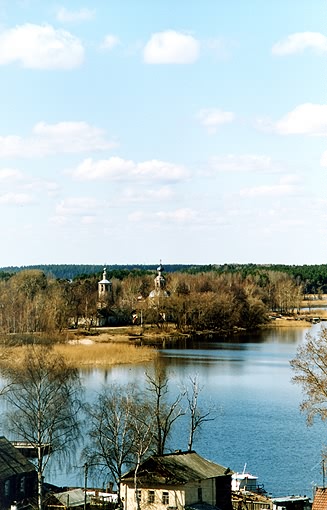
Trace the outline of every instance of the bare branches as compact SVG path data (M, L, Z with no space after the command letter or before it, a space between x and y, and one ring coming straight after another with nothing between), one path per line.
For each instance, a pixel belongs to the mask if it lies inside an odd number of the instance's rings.
M301 405L301 409L306 412L308 424L312 424L315 417L318 416L323 420L327 420L327 328L322 328L316 338L309 334L306 337L306 343L298 348L297 355L290 363L295 373L292 381L301 385L304 396L304 399Z
M179 393L175 399L171 402L168 402L167 398L168 394L168 380L162 368L158 364L155 368L155 375L146 374L148 386L147 388L153 401L153 410L156 426L155 433L156 451L157 455L162 455L165 450L167 441L171 433L172 427L176 420L185 414L185 410L180 406L185 393Z
M198 400L199 394L202 388L200 387L198 377L196 374L194 377L190 377L191 391L186 390L186 395L188 403L188 408L190 415L189 436L188 447L188 451L192 451L193 446L195 432L200 430L202 424L215 418L209 418L211 411L209 410L201 414L201 412L198 406Z
M9 388L5 395L10 407L6 417L12 433L17 434L18 438L31 444L38 451L37 467L39 484L38 485L38 504L40 510L42 506L42 483L43 473L50 456L58 453L67 455L70 451L73 444L77 439L79 434L79 427L78 414L81 408L80 395L81 388L77 371L69 367L60 356L55 355L51 349L39 346L32 346L26 349L21 367L9 367L6 374L9 384ZM49 445L48 455L45 455L45 445Z

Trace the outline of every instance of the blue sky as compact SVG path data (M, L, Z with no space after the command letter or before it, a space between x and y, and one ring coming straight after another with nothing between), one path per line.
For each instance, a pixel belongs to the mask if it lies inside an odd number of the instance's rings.
M327 45L325 0L245 0L57 0L0 0L0 213L1 237L0 266L47 263L144 264L157 262L198 264L253 263L317 264L326 262L326 183L327 149L326 59Z

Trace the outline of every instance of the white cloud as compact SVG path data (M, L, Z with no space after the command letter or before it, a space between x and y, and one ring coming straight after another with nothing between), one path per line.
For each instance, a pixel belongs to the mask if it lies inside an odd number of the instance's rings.
M49 25L24 24L11 29L6 30L0 33L0 66L14 62L19 62L23 67L33 69L72 69L80 66L84 59L84 49L80 40L68 32L63 30L58 30Z
M73 216L88 216L89 211L96 211L100 204L96 199L87 197L76 197L72 198L68 198L64 200L57 204L56 209L56 214L58 217Z
M281 56L299 53L303 53L306 49L310 49L318 53L327 53L327 37L322 34L318 32L300 32L289 35L284 39L274 44L272 48L272 54L276 55Z
M239 193L241 197L249 198L272 197L276 197L287 196L296 194L299 190L299 185L298 187L299 180L298 176L291 175L287 175L282 177L278 183L273 185L267 185L257 186L249 188L243 188Z
M185 167L162 161L154 160L137 163L131 160L125 160L119 157L112 157L108 159L96 161L90 158L86 159L72 172L74 178L80 180L106 180L111 179L115 180L134 179L165 181L178 181L188 177L188 172Z
M237 155L229 154L227 155L212 157L209 163L211 168L216 171L223 172L279 172L281 168L279 164L272 161L271 157L265 155L247 154Z
M0 205L2 205L23 206L28 205L34 202L34 200L32 196L25 193L14 193L10 192L12 193L7 193L0 195Z
M164 186L158 189L142 189L128 188L123 194L124 201L131 202L159 201L171 200L175 194L173 190L168 186Z
M38 122L33 129L33 136L24 138L14 135L4 136L0 136L0 157L19 157L23 158L38 157L42 157L50 154L65 153L81 153L90 151L107 150L112 149L117 144L106 140L104 131L100 129L90 125L85 122L60 122L56 124L47 124L44 122Z
M106 35L103 41L100 46L101 49L108 50L110 51L111 50L115 47L120 44L120 41L118 37L112 34L107 34L109 35Z
M304 103L304 104L299 105L275 123L274 130L278 133L283 135L294 134L306 134L323 136L327 136L327 105L323 104Z
M184 224L193 222L197 217L197 212L189 208L181 208L171 211L161 211L154 213L150 214L146 214L141 211L135 211L128 215L128 220L136 223L143 222L147 222L152 223L157 221L155 220L163 221L166 223Z
M168 222L167 221L175 223L189 223L194 221L197 215L197 213L193 210L189 208L181 208L179 209L174 210L176 211L161 212L157 212L155 216L161 220Z
M255 126L258 130L271 133L274 132L283 135L296 134L300 134L320 136L327 136L327 105L323 104L305 103L297 106L274 123L270 118L258 118L255 122Z
M68 10L68 9L64 7L60 7L57 12L56 16L57 20L63 23L71 23L91 20L94 19L95 15L95 11L85 8L80 8L82 9L76 11Z
M60 188L57 182L38 179L36 180L34 179L29 182L23 185L22 188L26 190L33 190L33 192L38 192L45 193L49 196L56 196L58 193Z
M4 168L0 169L0 182L9 181L14 181L19 180L22 178L23 174L18 170L10 168Z
M190 35L170 30L154 33L144 47L144 61L148 64L189 64L194 62L198 59L200 51L200 45L199 41Z
M197 117L202 125L207 128L209 133L212 133L216 132L217 127L224 124L231 123L235 118L235 114L232 112L223 111L220 109L214 108L209 109L202 109L198 112Z

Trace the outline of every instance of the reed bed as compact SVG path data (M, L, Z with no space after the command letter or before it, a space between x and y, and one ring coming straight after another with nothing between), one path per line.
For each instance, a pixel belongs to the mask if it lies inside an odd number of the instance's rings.
M85 344L81 343L72 345L68 344L55 344L54 351L63 356L68 363L77 368L88 367L103 367L124 364L133 364L149 362L155 360L158 354L157 350L151 347L145 346L137 346L133 344L120 343L99 343Z
M77 343L73 345L69 344L55 344L53 347L54 352L62 356L68 364L76 368L90 367L107 367L122 364L133 364L150 362L156 359L158 355L158 351L154 348L146 346L137 346L133 344L119 343L97 343L87 344ZM17 346L13 347L0 347L0 366L8 367L9 366L21 366L27 346Z

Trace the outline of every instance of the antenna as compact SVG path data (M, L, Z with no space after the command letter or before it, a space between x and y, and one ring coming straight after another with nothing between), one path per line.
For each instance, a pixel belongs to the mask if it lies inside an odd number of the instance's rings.
M322 461L322 466L323 482L323 488L325 488L325 462L323 458Z

